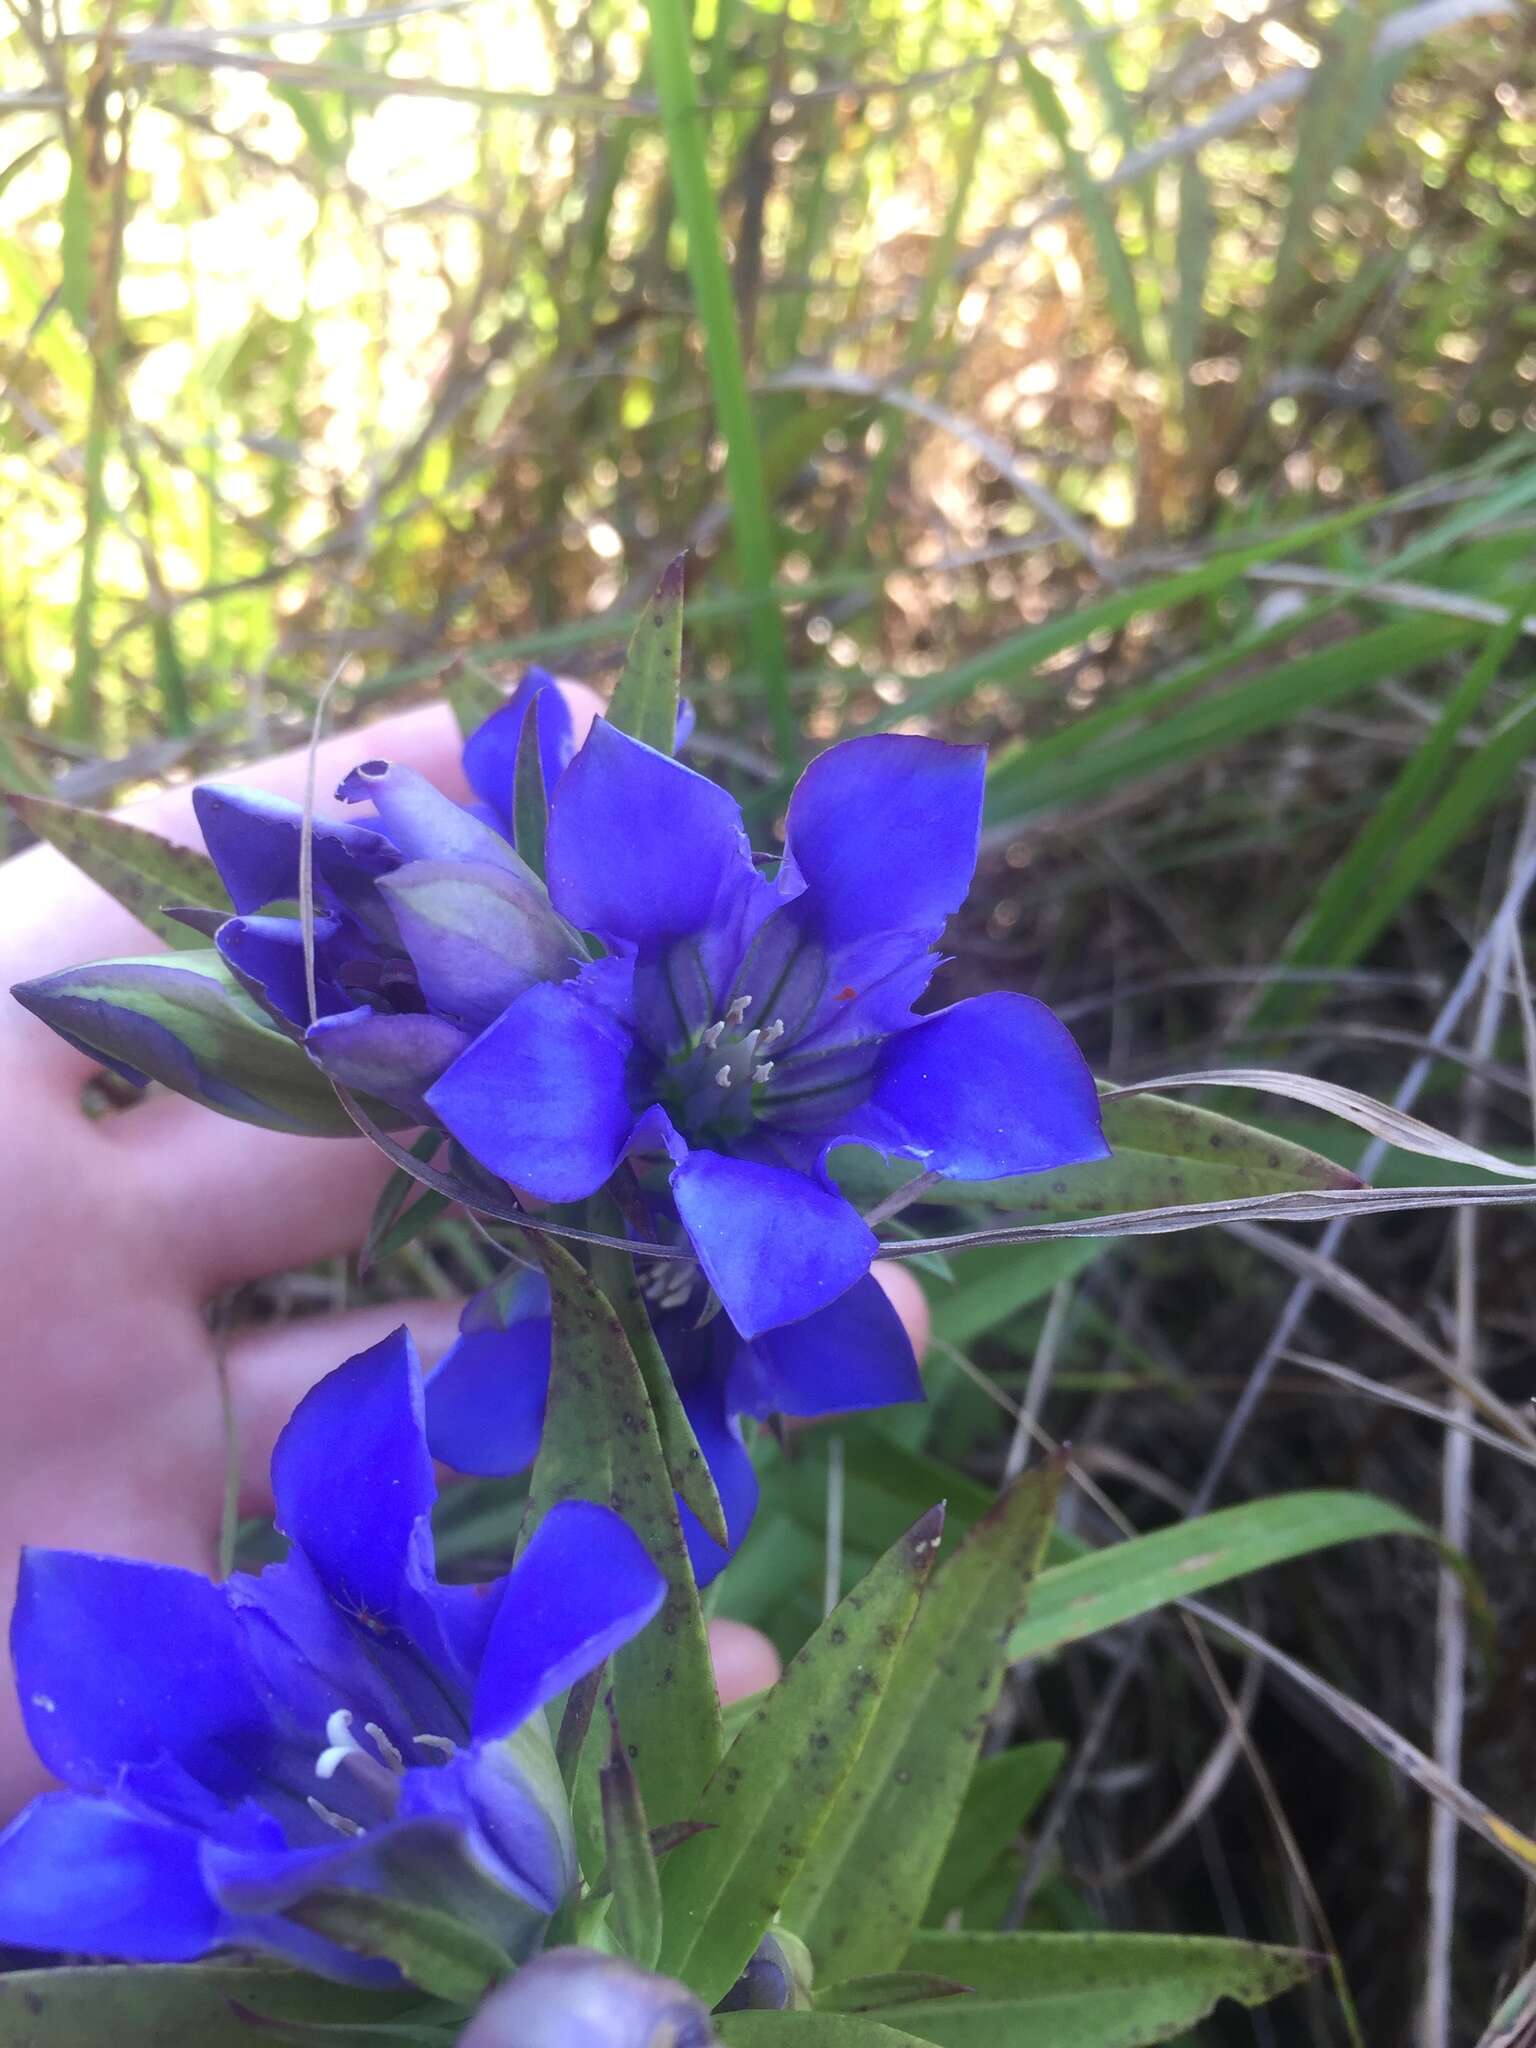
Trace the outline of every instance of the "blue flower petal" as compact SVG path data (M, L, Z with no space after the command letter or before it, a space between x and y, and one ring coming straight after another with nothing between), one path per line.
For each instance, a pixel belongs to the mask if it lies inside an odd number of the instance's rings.
M540 759L546 796L552 793L575 752L571 711L559 686L546 670L531 668L506 703L483 722L465 743L462 758L465 775L480 800L489 808L508 836L512 837L517 756L525 720L531 714L536 716Z
M807 1316L842 1294L868 1270L877 1244L872 1232L846 1200L817 1181L780 1167L695 1149L673 1172L672 1186L680 1216L709 1279L736 1328L746 1337Z
M373 802L393 844L407 860L461 860L485 863L524 875L527 871L511 846L498 832L440 791L415 769L373 759L360 765L346 776L335 793L342 802Z
M931 941L968 892L977 857L985 762L984 750L913 736L886 734L852 739L829 749L809 765L791 798L786 821L787 854L779 886L791 888L798 877L826 944L835 945L870 934L905 929Z
M380 883L381 889L394 912L399 935L417 971L421 991L430 1008L480 1030L518 996L539 981L560 979L572 971L577 940L552 910L542 889L530 879L478 860L420 860L407 863Z
M546 872L554 905L577 926L617 943L657 942L703 930L762 879L754 872L737 803L717 784L598 719L561 781L551 803Z
M758 1476L743 1441L740 1425L727 1409L725 1391L717 1376L699 1380L682 1400L718 1492L725 1517L730 1546L722 1550L682 1499L677 1504L683 1533L697 1584L702 1588L711 1583L745 1539L755 1514L759 1495Z
M58 1792L34 1800L0 1836L0 1945L88 1954L115 1960L173 1963L195 1959L232 1936L229 1921L210 1895L202 1875L199 1838L195 1833L126 1814L103 1801Z
M27 1733L46 1768L80 1791L111 1791L124 1768L170 1757L223 1798L237 1799L261 1773L271 1728L242 1652L240 1636L222 1589L200 1575L173 1567L61 1550L29 1549L23 1555L11 1635L17 1683Z
M602 1186L625 1153L637 1118L625 1091L629 1036L573 984L539 984L520 997L470 1045L426 1095L432 1113L484 1166L518 1187L551 1201L580 1200Z
M882 1286L866 1275L831 1304L798 1322L770 1329L739 1350L730 1375L728 1400L735 1411L761 1416L777 1412L804 1418L922 1400L923 1388L911 1340Z
M260 1002L291 1024L304 1028L310 1021L301 924L292 918L251 915L226 919L215 936L216 947L238 980ZM339 919L322 915L315 921L317 1010L320 1016L350 1009L355 1001L327 976L323 954L340 929Z
M551 1330L548 1283L541 1274L525 1270L471 1300L461 1317L459 1337L427 1379L425 1393L428 1442L434 1457L459 1471L480 1476L502 1476L525 1470L535 1458L542 1430L550 1370Z
M988 1179L1033 1173L1107 1157L1097 1092L1088 1067L1066 1027L1043 1003L1021 994L1001 992L972 998L923 1019L885 1045L862 1129L865 1141L911 1155L929 1169L951 1178Z
M415 1345L404 1326L326 1376L304 1397L277 1441L271 1463L277 1527L304 1553L335 1604L366 1628L378 1624L410 1627L417 1619L420 1591L435 1583L430 1519L437 1492L424 1432L422 1381Z
M305 1034L305 1046L318 1065L337 1082L357 1093L373 1096L425 1121L424 1095L433 1082L449 1068L470 1043L469 1034L447 1020L424 1012L389 1015L363 1006L317 1020Z
M475 1693L473 1730L479 1740L505 1735L636 1634L654 1616L665 1594L665 1580L636 1535L613 1510L588 1501L565 1501L549 1509L509 1576L486 1649Z
M258 912L271 903L297 899L303 819L303 806L258 790L203 784L192 791L193 806L209 852L238 913ZM346 897L398 864L398 854L381 834L369 828L316 819L312 830L314 874Z

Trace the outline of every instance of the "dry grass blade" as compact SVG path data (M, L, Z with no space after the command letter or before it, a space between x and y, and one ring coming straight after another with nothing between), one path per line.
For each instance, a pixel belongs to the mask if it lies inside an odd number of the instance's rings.
M1536 1166L1520 1166L1439 1130L1402 1111L1355 1090L1308 1076L1264 1068L1238 1068L1180 1073L1115 1089L1107 1098L1193 1086L1241 1087L1301 1102L1339 1117L1398 1149L1497 1174L1536 1182Z
M1492 1847L1530 1882L1536 1882L1536 1842L1506 1821L1454 1779L1390 1725L1250 1629L1193 1598L1179 1605L1208 1628L1227 1636L1264 1661L1370 1744L1381 1756Z
M1490 1448L1536 1469L1536 1452L1478 1423L1397 1388L1372 1379L1338 1363L1292 1347L1282 1353L1283 1361L1317 1374L1381 1404L1416 1415L1442 1429L1460 1430Z

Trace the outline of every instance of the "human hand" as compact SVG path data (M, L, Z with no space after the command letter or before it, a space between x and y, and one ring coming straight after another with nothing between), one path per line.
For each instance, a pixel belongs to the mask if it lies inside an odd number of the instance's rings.
M7 1152L0 1170L0 1232L7 1249L5 1429L0 1445L0 1601L8 1615L22 1543L116 1553L209 1571L214 1566L226 1470L215 1348L203 1304L241 1282L357 1248L389 1166L364 1140L286 1136L228 1120L163 1091L123 1114L87 1119L79 1098L96 1065L8 999L0 997L0 1099L8 1103ZM239 1448L242 1507L255 1512L269 1504L268 1467L273 1441L300 1397L324 1373L405 1320L430 1364L456 1335L458 1304L424 1300L371 1305L237 1334L225 1355ZM156 950L142 926L49 847L35 847L0 867L0 988L91 958ZM462 798L458 735L447 706L432 706L329 741L318 750L317 811L345 816L328 792L358 760L372 754L410 765ZM778 1660L763 1636L724 1620L710 1632L721 1697L733 1701L774 1681ZM23 1737L7 1663L0 1671L0 1817L37 1789L42 1775ZM188 790L175 790L133 807L125 816L184 844L199 843ZM306 783L302 751L258 764L230 778L298 799ZM876 1267L919 1346L927 1326L921 1292L904 1268ZM568 684L579 736L599 707L593 692Z

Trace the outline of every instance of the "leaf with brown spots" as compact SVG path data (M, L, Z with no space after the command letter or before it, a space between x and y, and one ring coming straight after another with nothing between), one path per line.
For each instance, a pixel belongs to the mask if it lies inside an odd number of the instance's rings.
M168 946L179 950L206 946L206 936L166 912L166 905L214 906L230 916L226 892L212 861L199 852L179 846L142 827L104 813L39 796L11 794L8 801L21 822L107 892Z
M609 719L616 729L669 756L674 751L680 684L684 582L684 558L680 555L669 564L653 597L648 601L633 631L624 667L609 707Z
M614 1658L614 1698L647 1813L660 1826L696 1818L697 1794L721 1754L720 1716L701 1611L656 1422L633 1351L609 1302L571 1255L544 1233L525 1236L525 1252L541 1264L551 1287L552 1365L544 1431L532 1476L525 1538L556 1501L585 1498L611 1506L628 1522L668 1579L667 1597L655 1621Z
M942 1525L942 1509L934 1509L898 1542L830 1614L731 1744L697 1805L696 1818L714 1825L670 1856L662 1872L665 1931L660 1966L713 2004L734 1984L819 1840L872 1729L932 1567Z
M926 1589L869 1738L843 1787L816 1856L806 1865L783 1903L783 1918L813 1951L818 1981L864 1977L897 1969L918 1926L957 1821L1003 1676L1008 1637L1022 1613L1054 1519L1060 1472L1044 1468L1021 1479L974 1528Z

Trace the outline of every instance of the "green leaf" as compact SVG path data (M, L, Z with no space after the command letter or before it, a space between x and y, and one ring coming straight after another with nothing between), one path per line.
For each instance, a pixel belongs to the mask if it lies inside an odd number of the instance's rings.
M902 2004L915 2003L964 1994L969 1986L927 1972L894 1971L839 1982L817 1992L817 2009L824 2012L857 2013L876 2010L889 2011Z
M606 1877L613 1897L607 1927L622 1953L646 1969L654 1967L660 1950L662 1923L660 1882L643 1800L610 1698L610 1744L608 1758L600 1769L601 1805L606 1856Z
M484 671L471 663L465 663L446 676L444 685L463 739L467 741L483 723L507 702L507 697Z
M1245 1123L1165 1097L1144 1095L1112 1099L1104 1104L1104 1130L1113 1152L1109 1159L1038 1175L983 1183L946 1183L939 1193L944 1199L980 1200L1036 1220L1056 1220L1263 1194L1356 1187L1359 1179L1332 1160Z
M919 1922L957 1821L1002 1679L1009 1633L1020 1617L1053 1521L1060 1472L1042 1467L1013 1486L936 1572L888 1681L873 1728L839 1795L817 1849L783 1899L782 1917L810 1947L819 1977L857 1978L898 1968Z
M531 1482L528 1533L554 1502L575 1498L603 1501L621 1512L669 1580L666 1600L655 1622L615 1657L613 1693L647 1811L659 1826L695 1817L698 1790L722 1752L719 1711L704 1626L669 1473L639 1367L612 1306L572 1257L547 1235L528 1233L525 1248L544 1267L551 1289L552 1349L550 1387L542 1439Z
M969 1251L960 1265L960 1283L950 1292L936 1296L932 1322L937 1337L962 1348L987 1331L996 1329L1028 1306L1052 1292L1059 1283L1075 1276L1106 1251L1109 1240L1067 1240L1058 1243L989 1247Z
M394 1167L376 1202L359 1259L359 1277L364 1276L370 1267L411 1241L430 1220L449 1206L447 1198L432 1190L421 1190L420 1185L403 1167ZM420 1134L410 1148L412 1157L429 1164L442 1143L442 1133L431 1129ZM419 1192L421 1199L406 1213L406 1205L412 1195Z
M712 2006L736 1981L818 1840L868 1737L934 1561L943 1513L935 1508L919 1521L828 1616L737 1736L694 1806L693 1818L713 1825L669 1856L662 1877L665 1924L661 1968L682 1978Z
M1059 1771L1066 1753L1064 1743L1040 1740L1000 1752L978 1763L924 1912L926 1924L938 1924L951 1912L961 1909L1018 1835Z
M456 1915L380 1893L366 1893L321 1886L291 1908L288 1916L354 1954L393 1961L409 1981L432 1995L457 2004L474 2006L514 1967L501 1947Z
M680 687L685 557L679 556L669 564L654 595L637 622L629 644L626 661L608 710L609 722L619 730L669 756L674 750Z
M1224 1997L1252 2007L1304 1982L1317 1960L1298 1951L1214 1938L1108 1934L923 1934L913 1943L906 1960L908 1968L929 1971L970 1984L974 1996L899 2008L899 2025L942 2048L1138 2048L1168 2040L1193 2026Z
M514 840L520 857L541 881L545 880L548 818L548 792L545 785L540 741L538 717L531 713L523 719L514 768L513 809Z
M294 1972L247 1965L186 1963L173 1965L103 1965L20 1971L0 1976L0 2048L82 2048L82 2044L109 2041L117 2048L250 2048L259 2037L236 2014L237 2007L275 2019L337 2025L385 2022L424 2009L418 1993L366 1991Z
M61 210L61 259L60 300L87 344L91 338L92 261L92 195L84 145L78 142L71 150L70 170Z
M48 843L120 903L145 926L173 949L196 949L205 943L198 934L164 914L164 905L197 904L228 909L228 898L213 862L199 852L174 845L153 832L103 813L43 797L11 794L11 808L31 832Z
M717 2015L714 2022L719 2041L727 2048L920 2048L922 2038L866 2016L818 2012L758 2012Z
M633 1260L625 1253L599 1247L593 1254L593 1276L604 1290L631 1347L643 1379L673 1486L710 1536L724 1548L730 1543L724 1510L714 1480L646 1312Z
M1272 1565L1344 1542L1377 1535L1406 1535L1433 1541L1430 1530L1391 1503L1358 1493L1322 1490L1284 1494L1224 1509L1104 1548L1039 1574L1027 1617L1012 1635L1008 1654L1013 1661L1041 1656L1173 1601Z

